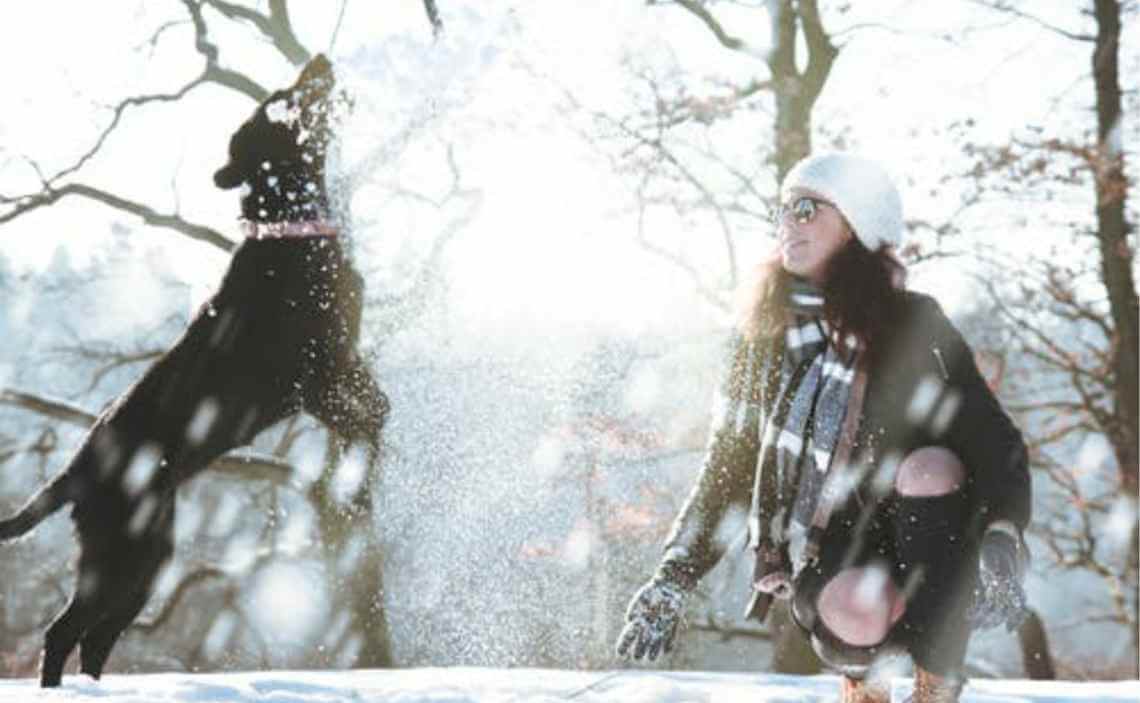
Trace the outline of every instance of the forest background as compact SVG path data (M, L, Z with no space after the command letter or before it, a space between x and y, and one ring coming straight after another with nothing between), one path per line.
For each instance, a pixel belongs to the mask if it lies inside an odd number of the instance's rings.
M1035 617L1019 633L987 632L970 644L973 675L1138 678L1137 346L1135 146L1137 142L1137 3L998 0L864 3L778 0L419 3L154 0L112 3L43 2L3 12L0 47L8 81L0 100L0 510L7 514L66 462L92 418L168 346L219 280L238 235L236 196L211 185L231 133L269 91L289 84L308 57L327 50L356 106L345 123L332 179L368 291L362 347L393 404L382 467L342 454L309 417L284 422L180 491L177 555L147 610L113 654L110 671L459 665L609 668L625 602L652 570L661 540L700 466L720 346L731 325L734 292L774 243L769 216L783 172L803 154L828 149L856 149L884 163L904 191L910 288L934 294L967 335L989 380L1028 436L1034 472L1033 568L1026 583ZM677 651L661 665L679 669L812 671L816 665L778 615L765 628L741 621L750 565L738 547L703 584ZM0 673L32 676L43 629L70 593L75 545L63 512L25 540L4 547L0 571ZM345 526L337 509L366 490L371 523ZM384 609L368 608L374 590L384 592Z

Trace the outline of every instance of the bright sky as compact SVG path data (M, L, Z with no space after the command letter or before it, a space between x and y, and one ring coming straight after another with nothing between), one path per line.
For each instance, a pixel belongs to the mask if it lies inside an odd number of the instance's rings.
M696 19L678 8L647 9L641 2L545 3L519 0L497 14L444 4L448 43L433 47L421 3L348 3L333 55L358 82L375 122L357 122L354 157L380 155L381 164L366 185L383 186L394 177L446 191L437 156L417 175L418 133L407 128L427 115L440 138L456 141L464 186L482 189L482 207L451 253L453 289L493 326L552 316L568 325L616 325L657 313L662 324L677 313L660 296L687 298L673 270L656 264L629 243L633 233L628 196L632 176L615 176L551 108L564 86L588 106L620 104L630 88L619 64L627 56L673 58L694 75L740 80L766 76L761 57L725 51ZM824 15L842 51L815 112L816 124L844 130L851 145L882 160L901 183L907 215L939 220L957 207L947 196L928 197L932 184L956 162L958 147L942 131L951 120L973 117L980 137L999 140L1030 123L1066 127L1054 97L1076 90L1091 102L1087 49L1028 23L1014 23L981 13L970 2L929 3L893 0ZM201 65L185 25L170 29L147 62L137 58L156 26L181 14L176 2L75 3L57 0L21 6L19 20L0 23L0 53L11 70L0 104L0 193L34 190L34 174L24 157L35 158L48 173L72 162L106 123L108 112L91 109L140 92L169 90L196 74ZM80 177L232 233L237 196L214 190L208 176L221 163L229 131L252 107L248 100L208 87L178 105L151 107L128 114L127 123ZM61 244L77 262L104 242L109 221L138 224L132 217L74 200L3 227L4 252L25 267L42 268ZM248 69L270 87L292 81L294 71L257 43L237 40L240 30L216 20L211 24L226 63ZM355 216L384 218L375 235L386 257L404 246L403 238L434 233L453 213L403 218L378 200L354 200ZM177 269L203 297L226 266L226 255L166 233L153 232L178 262ZM341 4L298 3L293 22L309 48L326 47ZM968 279L952 265L922 271L914 285L940 293L952 312ZM767 23L744 7L726 3L712 6L725 24L765 48ZM1035 7L1055 24L1087 30L1068 2ZM763 246L751 238L740 243L742 258L758 255ZM1032 245L1027 234L1002 232L1015 247ZM977 29L947 40L946 29L967 25ZM748 122L740 121L740 140L750 151ZM707 247L720 247L717 233L710 233ZM654 222L661 231L681 223Z

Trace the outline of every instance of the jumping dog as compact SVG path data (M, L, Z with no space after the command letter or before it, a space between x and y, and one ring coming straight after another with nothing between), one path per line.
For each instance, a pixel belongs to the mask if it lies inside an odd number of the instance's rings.
M320 55L307 64L295 84L268 97L230 139L228 162L213 176L217 186L228 189L240 186L244 236L216 293L202 306L175 344L100 415L64 470L34 495L15 517L0 522L0 541L23 535L52 513L70 503L80 548L74 596L46 631L40 685L59 686L67 657L79 645L81 671L98 679L114 643L147 603L159 572L172 555L176 488L230 449L249 443L260 431L299 411L309 412L346 442L364 443L375 460L389 403L357 351L364 282L347 259L341 233L330 221L324 169L339 95L330 62Z

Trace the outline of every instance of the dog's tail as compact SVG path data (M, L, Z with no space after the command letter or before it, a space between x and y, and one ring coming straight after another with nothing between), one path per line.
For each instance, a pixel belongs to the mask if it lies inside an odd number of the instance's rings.
M0 541L5 541L24 535L47 517L71 501L70 483L72 479L70 472L64 471L38 491L14 517L0 521Z

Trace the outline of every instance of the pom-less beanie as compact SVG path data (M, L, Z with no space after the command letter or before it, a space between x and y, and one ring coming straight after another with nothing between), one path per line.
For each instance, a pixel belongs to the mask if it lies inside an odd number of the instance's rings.
M809 190L832 203L845 218L862 244L873 252L884 244L898 247L903 236L903 220L900 194L886 171L876 163L868 159L845 152L830 152L807 157L797 163L786 176L781 187L781 202L787 202L791 190L798 188Z

